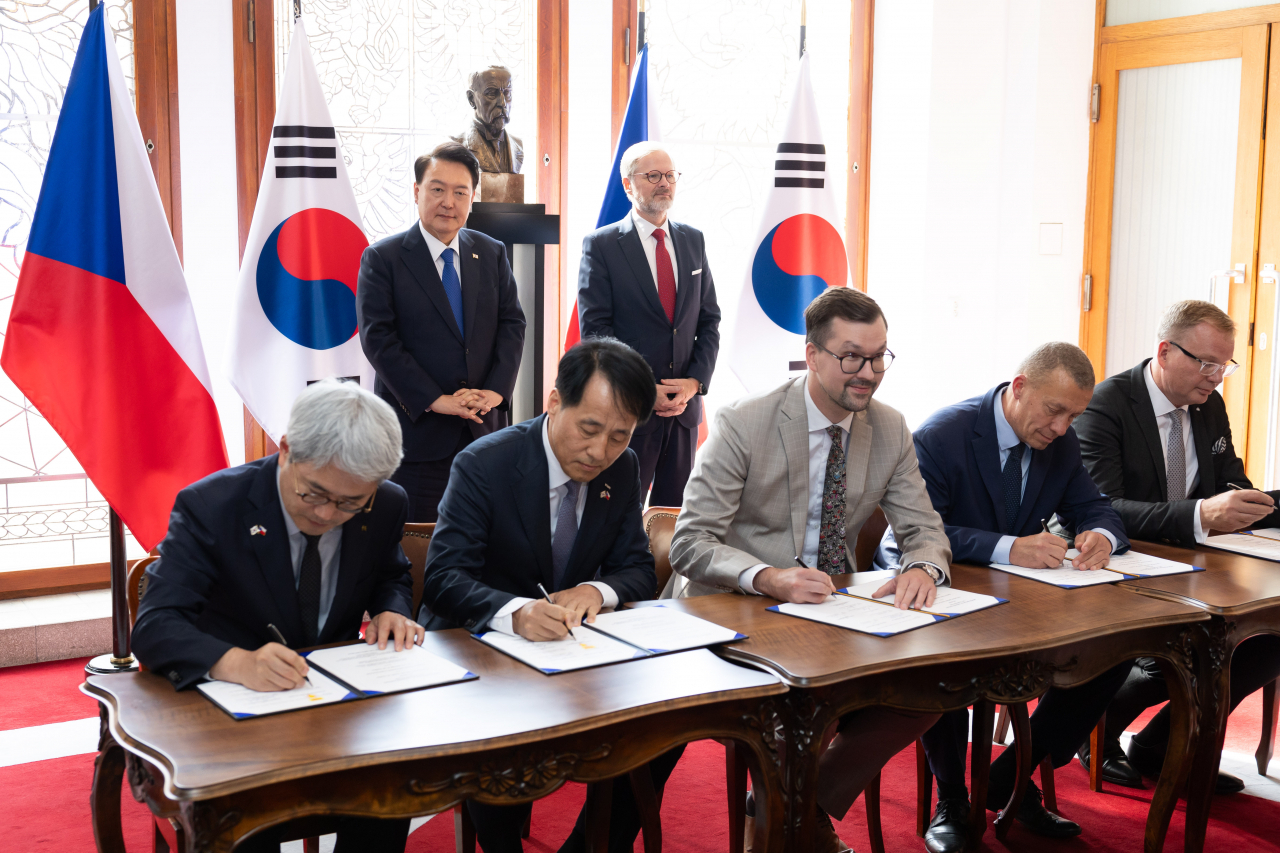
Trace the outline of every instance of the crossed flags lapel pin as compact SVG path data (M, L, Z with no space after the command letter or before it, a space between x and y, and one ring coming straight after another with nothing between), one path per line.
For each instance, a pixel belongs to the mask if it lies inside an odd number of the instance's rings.
M266 528L260 525L253 525L249 530L250 535L253 536L260 535L265 536L267 531Z

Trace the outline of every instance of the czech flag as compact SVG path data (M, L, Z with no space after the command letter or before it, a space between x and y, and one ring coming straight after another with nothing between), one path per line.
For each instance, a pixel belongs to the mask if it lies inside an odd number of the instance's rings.
M826 152L810 79L808 53L801 58L797 80L781 142L776 147L772 188L759 226L756 247L738 306L738 314L729 364L749 393L757 393L780 385L787 377L806 370L804 310L813 299L827 287L848 285L848 262L833 193L829 184Z
M64 440L89 477L145 549L151 549L164 537L177 491L228 464L227 456L192 304L122 72L100 3L88 17L56 128L10 314L0 366Z
M622 156L630 146L643 141L657 141L661 139L654 103L649 97L648 48L647 43L639 52L631 85L631 91L608 179L600 213L595 227L599 228L621 220L632 209L632 203L622 186L619 172ZM575 300L566 334L564 349L565 353L580 340L580 327L577 304Z

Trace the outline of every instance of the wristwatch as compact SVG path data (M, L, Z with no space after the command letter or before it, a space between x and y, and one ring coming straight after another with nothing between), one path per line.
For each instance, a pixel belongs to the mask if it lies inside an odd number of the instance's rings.
M930 564L922 562L915 562L908 566L906 570L917 568L921 569L931 578L935 585L941 582L945 576L939 568Z

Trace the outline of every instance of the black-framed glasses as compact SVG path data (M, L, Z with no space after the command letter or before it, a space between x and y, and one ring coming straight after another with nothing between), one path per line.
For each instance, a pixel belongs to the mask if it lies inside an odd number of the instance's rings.
M1203 375L1211 376L1221 371L1224 379L1232 374L1239 368L1239 364L1232 359L1226 364L1207 362L1187 351L1184 347L1173 341L1168 342L1176 347L1186 356L1196 361L1200 364L1199 372Z
M293 475L295 494L305 503L312 506L322 506L332 503L338 511L350 514L371 512L376 496L376 491L365 501L356 501L334 498L324 495L312 493L306 493L298 490L297 476L296 471Z
M678 171L669 171L664 173L656 170L645 173L632 173L632 176L640 175L647 179L651 184L657 184L665 177L669 184L676 184L682 173Z
M890 350L886 349L882 352L871 356L865 356L854 353L849 353L842 356L830 351L814 342L816 348L838 360L843 372L851 375L859 373L866 364L870 362L873 373L880 374L885 372L893 363L895 356Z

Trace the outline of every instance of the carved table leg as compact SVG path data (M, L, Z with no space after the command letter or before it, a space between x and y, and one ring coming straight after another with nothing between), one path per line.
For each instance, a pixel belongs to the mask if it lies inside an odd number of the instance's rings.
M1055 769L1052 762L1052 756L1047 756L1039 763L1040 777L1040 785L1043 797L1043 802L1046 809L1051 812L1057 813L1056 792L1056 783L1054 773Z
M653 784L652 776L648 764L642 764L628 774L633 794L641 820L644 853L660 853L662 844L661 839L661 823L658 799Z
M1279 682L1273 681L1264 686L1262 690L1262 721L1259 745L1255 753L1255 759L1259 775L1266 775L1269 764L1273 754L1275 737L1277 732L1277 723L1280 718L1280 692L1277 688Z
M745 796L747 785L747 765L742 751L744 747L737 741L725 740L726 770L729 828L729 853L744 853L745 809Z
M917 780L916 829L917 836L923 838L928 828L931 819L933 779L931 770L922 740L917 739L915 743L916 769Z
M828 722L822 713L826 705L817 701L811 693L794 691L785 697L785 760L782 768L784 796L786 804L786 835L785 850L790 851L812 851L816 816L816 798L819 761L824 745L822 736Z
M986 734L992 730L994 714L994 706L989 700L978 700L973 703L973 712L971 742L971 784L972 806L970 811L968 849L978 849L986 827L986 805L992 741Z
M125 766L125 752L108 732L105 706L99 705L101 721L99 752L95 760L95 767L90 796L91 817L97 850L101 853L125 853L121 822L121 789Z
M884 841L882 832L880 806L881 775L879 772L868 785L863 794L866 809L870 848L873 853L885 853Z
M465 802L454 805L455 847L456 853L476 853L476 829L471 819Z
M1032 746L1028 714L1025 702L1010 707L1010 714L1014 728L1015 770L1015 784L1007 805L998 814L994 822L997 839L1004 840L1024 797L1032 770L1031 759ZM974 808L979 808L984 804L975 802Z
M1219 766L1229 708L1230 684L1230 657L1233 650L1228 644L1228 636L1235 623L1227 624L1216 618L1198 632L1200 640L1197 650L1198 688L1200 708L1200 729L1196 744L1188 783L1185 849L1189 853L1200 853L1204 848L1210 806ZM1169 768L1169 756L1173 750L1172 738L1166 756L1165 769Z

